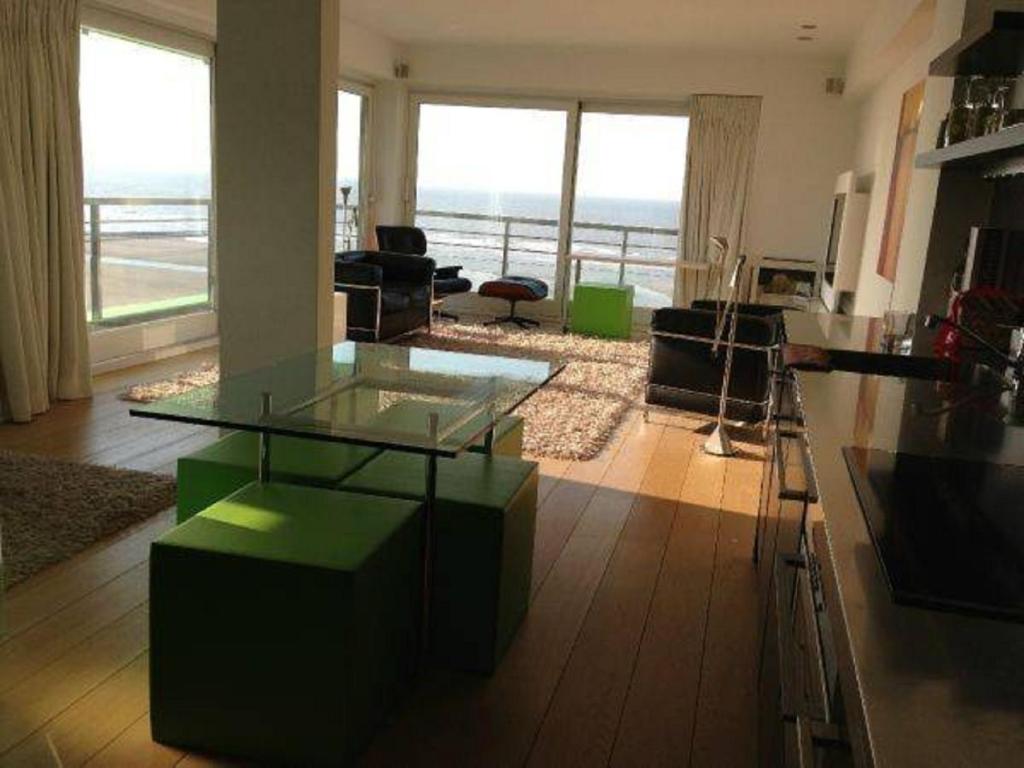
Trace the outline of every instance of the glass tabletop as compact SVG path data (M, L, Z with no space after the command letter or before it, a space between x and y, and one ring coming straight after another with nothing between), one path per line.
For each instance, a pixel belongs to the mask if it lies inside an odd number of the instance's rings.
M500 419L561 371L563 363L360 342L347 342L290 358L264 368L222 378L218 383L130 409L135 416L351 443L454 456L482 436Z

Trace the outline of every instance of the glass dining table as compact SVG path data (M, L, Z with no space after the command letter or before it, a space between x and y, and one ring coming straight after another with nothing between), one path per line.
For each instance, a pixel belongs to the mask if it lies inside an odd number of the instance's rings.
M347 342L291 357L262 368L222 377L217 383L130 409L131 416L211 426L259 433L258 482L272 481L271 460L274 436L279 435L416 453L425 456L424 533L423 545L424 597L423 632L428 622L433 516L437 494L437 460L455 457L481 440L489 453L497 422L553 379L564 368L564 363L371 343Z

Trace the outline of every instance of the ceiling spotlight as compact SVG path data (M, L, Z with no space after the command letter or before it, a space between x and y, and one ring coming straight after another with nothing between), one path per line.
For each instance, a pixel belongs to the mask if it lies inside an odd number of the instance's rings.
M797 36L796 40L803 42L812 41L815 39L811 36L805 35L800 35L802 36Z
M800 29L807 30L814 30L818 28L818 24L808 23L800 24Z

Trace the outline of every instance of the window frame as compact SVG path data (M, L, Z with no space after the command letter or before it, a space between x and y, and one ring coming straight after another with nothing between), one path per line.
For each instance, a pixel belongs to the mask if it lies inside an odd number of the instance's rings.
M196 313L217 311L216 195L215 78L216 47L214 40L198 33L167 26L127 14L90 5L82 5L79 21L79 36L90 31L176 54L204 60L209 70L210 195L208 201L207 262L208 285L206 302L168 309L161 309L109 318L87 319L90 330L128 327L157 320L170 319Z
M688 96L678 100L551 97L506 93L486 93L466 91L422 90L409 92L406 143L406 164L403 182L403 210L406 225L414 224L417 206L417 176L418 168L420 109L424 104L553 110L566 112L567 118L563 159L561 200L556 257L556 276L551 297L540 304L539 314L559 319L563 327L567 327L570 302L569 290L572 281L573 255L571 249L575 199L575 188L579 159L579 145L582 117L585 112L644 115L659 115L689 117L691 100ZM649 308L634 308L634 325L646 324L651 316ZM682 235L681 226L677 238L677 254Z
M346 77L338 79L336 91L359 95L362 99L362 107L360 119L360 135L358 171L359 175L359 193L357 203L358 209L362 212L363 222L358 235L357 246L365 249L370 242L370 233L366 227L366 223L375 220L375 216L370 215L376 206L376 182L373 158L374 137L373 132L375 128L374 113L375 89L373 84ZM337 178L334 184L337 188Z

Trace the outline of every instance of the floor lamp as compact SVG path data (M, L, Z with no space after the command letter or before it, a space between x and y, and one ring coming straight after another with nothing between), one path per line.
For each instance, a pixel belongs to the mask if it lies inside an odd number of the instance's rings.
M723 381L716 427L704 445L705 452L712 455L729 457L735 454L727 429L725 421L727 402L739 309L737 298L742 277L742 270L745 260L745 255L738 255L731 279L729 296L716 328L715 339L712 348L712 354L717 355L722 339L726 319L732 314L729 326L729 333L726 345L726 355L723 373ZM712 245L722 250L723 268L728 245L724 238L712 237Z

